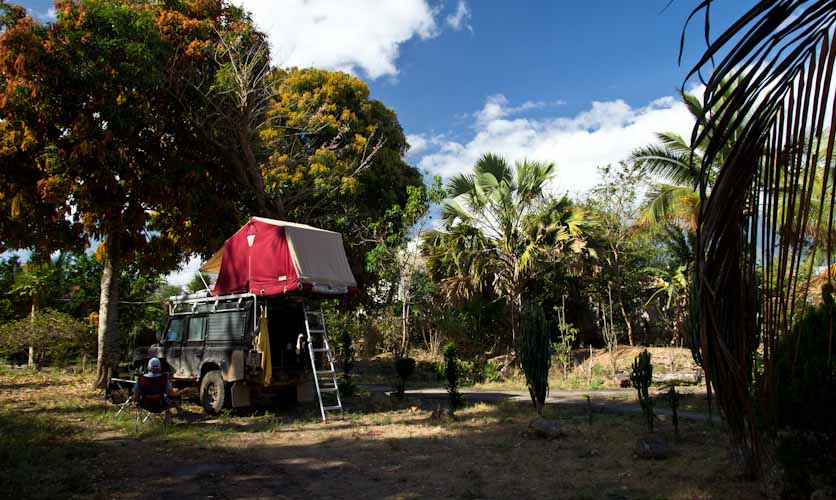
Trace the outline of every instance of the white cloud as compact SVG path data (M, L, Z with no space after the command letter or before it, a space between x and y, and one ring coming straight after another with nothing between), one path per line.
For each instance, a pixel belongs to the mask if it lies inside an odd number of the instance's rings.
M538 101L526 101L518 106L510 106L507 98L501 94L497 94L488 97L484 107L471 115L476 118L476 126L485 124L496 119L516 115L534 109L541 109L550 106L556 106L566 104L561 100L557 100L552 102Z
M468 141L461 142L424 135L412 135L411 144L421 144L424 153L417 165L430 174L448 178L459 173L469 171L480 156L488 152L498 153L511 161L527 158L532 160L553 161L557 166L556 182L552 187L555 191L579 193L587 190L598 182L597 166L615 164L627 158L633 149L654 141L656 131L674 131L688 138L694 122L689 112L677 97L665 97L654 100L644 107L634 108L622 100L593 102L590 108L571 117L554 116L535 119L511 116L542 106L532 102L513 107L503 95L495 95L487 98L484 107L473 115L474 136Z
M172 272L165 276L166 282L171 285L180 287L184 287L190 283L199 269L203 262L202 258L195 256L188 259L185 263L181 264L180 269Z
M455 11L446 17L445 22L448 26L457 31L462 29L466 29L472 33L473 29L470 22L471 18L471 13L464 0L459 0Z
M438 13L431 8L427 0L285 0L278 6L274 0L235 0L250 12L256 24L269 35L275 62L283 66L318 67L355 73L361 70L370 78L375 79L384 76L395 76L398 72L396 64L401 44L413 38L426 39L436 36L439 32L435 17Z

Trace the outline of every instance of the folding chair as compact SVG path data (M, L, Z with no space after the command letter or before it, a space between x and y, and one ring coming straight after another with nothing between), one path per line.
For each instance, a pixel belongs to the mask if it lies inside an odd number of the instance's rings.
M119 406L119 408L114 417L118 417L120 414L131 406L133 399L133 387L136 382L136 379L131 379L111 378L111 382L107 386L105 394L106 399Z
M169 381L169 377L167 373L163 373L156 377L141 374L137 380L136 384L138 388L137 395L135 401L135 433L138 432L140 421L144 424L150 418L154 415L160 415L164 417L164 429L166 431L171 417L169 410L172 405L168 397L167 390ZM142 413L145 412L144 419Z

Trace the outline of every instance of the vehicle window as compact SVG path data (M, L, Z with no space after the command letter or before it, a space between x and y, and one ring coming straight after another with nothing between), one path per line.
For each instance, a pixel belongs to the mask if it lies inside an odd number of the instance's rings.
M166 342L178 343L182 340L184 331L186 326L186 318L182 317L177 318L173 318L169 323L167 332L165 338Z
M206 316L194 316L189 319L189 324L187 340L190 341L202 341L204 338L204 328L206 321Z
M230 311L228 312L218 312L209 316L206 331L206 339L210 341L227 341L240 339L243 335L243 329L246 317L246 312L236 311Z

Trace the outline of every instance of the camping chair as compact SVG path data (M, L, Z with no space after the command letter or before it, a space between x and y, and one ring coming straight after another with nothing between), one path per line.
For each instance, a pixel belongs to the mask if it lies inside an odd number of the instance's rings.
M125 379L113 377L106 388L105 394L105 398L114 404L120 406L114 417L118 417L121 413L129 408L133 401L133 387L137 379Z
M169 376L166 372L156 377L152 377L142 373L137 380L136 387L138 388L135 400L135 432L138 432L140 421L144 424L150 418L154 415L158 415L163 416L164 428L166 430L171 417L169 410L173 405L170 400L166 391L169 381ZM145 412L144 419L141 412Z

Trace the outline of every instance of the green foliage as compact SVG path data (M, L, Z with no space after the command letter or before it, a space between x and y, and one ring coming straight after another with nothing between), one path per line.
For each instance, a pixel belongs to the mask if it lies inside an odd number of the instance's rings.
M502 339L513 347L519 327L522 296L531 290L537 277L554 265L567 263L581 253L587 245L581 232L585 222L585 212L574 207L567 197L555 198L547 194L544 186L553 176L555 164L520 160L512 168L504 158L488 153L476 162L472 173L459 175L450 180L447 189L448 200L442 206L443 231L430 231L423 238L422 250L428 258L428 270L435 281L441 283L443 293L449 298L468 299L478 294L490 293L505 301L510 310L509 318L511 338Z
M816 306L808 306L804 317L794 326L789 335L780 337L775 354L775 382L777 386L775 403L777 423L780 428L802 431L836 433L836 384L836 320L833 305L833 287L826 284L822 287L823 304Z
M212 281L210 276L205 273L196 272L189 283L186 287L186 290L191 293L203 291L207 289L207 285L211 286Z
M522 333L519 351L520 358L532 402L538 414L542 415L546 397L548 393L548 379L551 362L551 348L548 327L543 310L538 304L529 302L525 304L522 310Z
M361 322L356 311L346 310L344 306L337 300L322 301L321 308L325 315L328 328L330 332L339 332L337 336L337 352L342 372L339 382L341 396L349 397L356 392L356 385L352 377L355 359L355 339L360 337Z
M558 342L553 342L552 347L555 360L561 367L565 378L567 375L572 362L572 347L577 337L578 329L566 321L565 308L565 296L562 305L554 308L558 318L558 323L557 325L560 336Z
M412 358L406 358L400 358L395 360L395 369L399 379L397 390L397 395L399 399L402 399L404 395L406 383L413 373L417 362Z
M449 342L443 350L443 354L445 362L444 367L444 372L447 383L447 390L449 398L449 405L451 416L458 409L462 407L464 403L464 396L458 391L459 383L459 365L458 352L455 344Z
M631 382L633 386L637 391L639 401L650 432L653 432L653 427L655 418L653 408L653 402L649 394L649 388L652 381L652 377L653 367L651 361L651 355L647 350L643 350L634 360L630 377Z
M41 366L46 363L53 363L62 364L83 354L90 355L94 353L96 337L90 326L64 313L46 309L35 313L34 317L27 317L13 322L0 325L0 355L7 356L21 355L27 351L30 345L34 348L36 365Z
M423 186L407 186L408 199L403 207L396 205L387 210L382 219L376 221L372 219L367 220L368 233L365 240L376 245L366 256L365 266L367 271L377 276L378 298L374 299L376 309L389 318L399 317L399 340L393 344L395 357L400 358L406 354L412 338L412 324L423 317L431 306L432 296L436 288L424 271L414 242L429 221L429 204L439 202L443 197L440 178L436 177L430 189Z
M342 368L342 372L340 380L340 386L341 394L348 397L354 394L356 387L352 379L352 372L354 363L355 353L353 345L353 340L350 332L344 329L340 332L338 346L339 344L340 363Z

